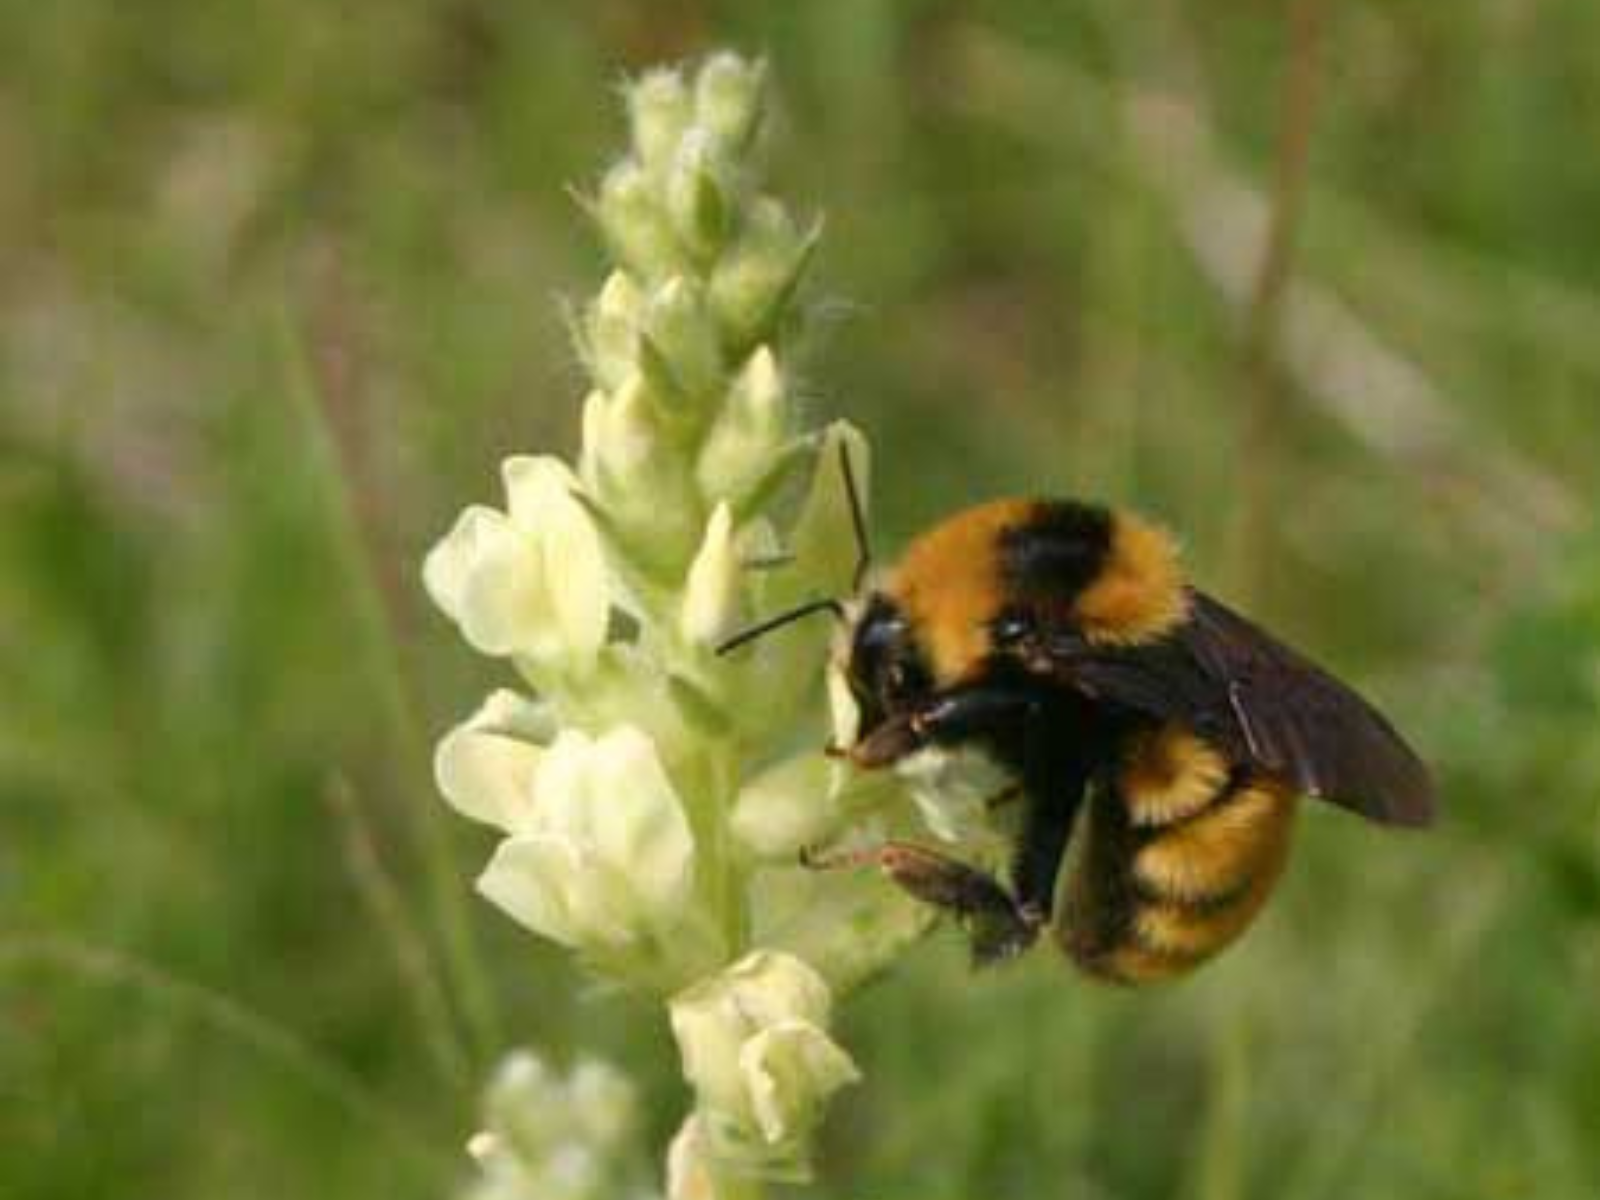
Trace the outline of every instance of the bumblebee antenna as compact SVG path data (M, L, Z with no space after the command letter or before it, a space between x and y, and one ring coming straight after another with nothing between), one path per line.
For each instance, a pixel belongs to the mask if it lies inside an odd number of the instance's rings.
M852 593L859 592L871 564L872 557L863 506L850 455L848 442L841 438L839 442L839 461L848 503L858 554L852 578Z
M808 601L746 628L717 644L714 651L717 656L723 656L765 635L818 612L828 611L839 621L847 620L847 616L843 605L839 600L829 597Z

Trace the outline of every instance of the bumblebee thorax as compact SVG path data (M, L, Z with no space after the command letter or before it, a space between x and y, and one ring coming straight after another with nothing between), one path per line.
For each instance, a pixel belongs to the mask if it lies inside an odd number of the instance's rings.
M1182 620L1187 610L1187 596L1174 543L1167 533L1129 514L1071 501L1012 498L994 501L961 512L916 537L886 582L882 593L905 618L938 686L945 687L972 676L990 659L993 628L1002 617L1021 615L1082 633L1092 644L1137 644L1160 636Z

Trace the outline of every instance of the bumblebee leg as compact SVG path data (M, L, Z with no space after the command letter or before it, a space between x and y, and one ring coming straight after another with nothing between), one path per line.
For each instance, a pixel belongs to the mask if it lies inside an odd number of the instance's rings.
M1063 741L1052 729L1052 716L1045 709L1034 709L1024 729L1023 788L1026 803L1021 832L1013 854L1011 876L1019 908L1030 920L1047 923L1053 911L1056 885L1091 769L1077 744Z
M1026 721L1039 706L1037 695L1025 689L999 684L961 687L944 693L911 716L911 729L923 740L942 745L956 744L1014 723L1019 716Z
M1054 893L1074 820L1076 805L1064 802L1063 796L1028 793L1021 835L1015 847L1011 873L1019 911L1040 924L1047 922L1053 910Z
M832 855L802 854L803 864L820 869L876 865L897 885L919 900L957 918L970 933L974 961L981 965L1016 956L1032 944L1042 921L1022 911L1005 887L989 873L934 850L905 842L893 841L871 848Z

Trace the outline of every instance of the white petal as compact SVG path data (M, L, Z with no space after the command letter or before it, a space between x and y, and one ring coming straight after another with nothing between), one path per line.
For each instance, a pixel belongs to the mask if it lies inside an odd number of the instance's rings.
M773 1145L804 1137L820 1119L827 1100L840 1088L861 1079L852 1058L818 1027L803 1021L785 1021L762 1030L740 1049L740 1068L749 1092L751 1109L763 1137Z
M553 628L546 611L539 547L533 537L496 512L488 511L477 523L472 555L459 587L457 617L464 636L478 650L493 655L520 653L541 659L559 652L558 631Z
M648 734L626 725L607 733L595 743L591 835L597 856L621 869L645 906L665 914L676 912L687 900L692 878L694 846L686 815Z
M707 1153L699 1118L692 1116L685 1120L670 1145L667 1157L667 1200L717 1200L713 1179L707 1161Z
M763 1029L795 1020L825 1028L832 1003L826 983L807 964L789 954L758 950L712 977L676 995L669 1003L671 1022L680 1049L685 1077L695 1088L704 1106L740 1122L752 1119L749 1077L741 1064L742 1047Z
M604 641L609 621L608 579L601 539L588 513L571 497L545 529L542 544L544 577L552 610L568 655L577 664L590 665Z
M533 739L550 736L550 710L504 688L492 694L472 716L443 737L433 758L436 782L444 798L465 815L513 833L528 822L532 812L533 782L542 747Z
M575 948L594 942L615 945L627 943L629 930L612 922L595 897L611 879L583 853L582 849L563 839L544 835L519 835L502 841L477 883L479 892L520 923L539 934Z
M602 542L590 514L575 497L580 482L564 462L550 456L508 458L502 466L511 520L537 538L545 612L560 647L555 651L582 665L591 662L604 638L609 618L607 580Z
M504 519L498 512L481 506L472 506L462 512L453 526L428 552L423 564L423 579L425 587L435 605L453 619L459 621L462 594L487 528Z
M752 1031L729 996L720 991L720 977L680 994L670 1002L670 1022L679 1047L683 1074L704 1106L743 1121L748 1115L748 1101L738 1063L739 1049Z
M835 661L829 664L826 676L827 691L834 745L842 749L852 748L859 739L860 709L841 666Z
M572 491L578 487L578 481L566 464L551 455L527 456L519 455L503 460L501 471L507 497L509 515L517 524L530 531L537 530L556 518L558 512L573 504Z

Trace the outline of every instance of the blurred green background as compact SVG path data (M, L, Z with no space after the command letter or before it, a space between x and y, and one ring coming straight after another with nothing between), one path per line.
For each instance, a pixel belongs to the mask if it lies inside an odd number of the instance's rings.
M1325 5L1321 38L1292 38L1284 6L1263 0L1135 5L1102 0L691 2L55 0L0 9L0 1197L442 1197L465 1172L476 1072L441 1061L422 1030L417 939L436 939L440 884L459 893L491 971L501 1042L600 1051L639 1070L655 1145L668 1138L683 1097L659 1014L590 990L563 959L466 894L487 840L432 796L429 743L502 677L426 609L416 579L420 554L512 449L574 448L580 379L556 301L593 291L603 262L569 187L591 183L624 137L614 84L628 70L724 44L770 56L783 107L771 163L787 198L828 216L801 376L815 416L849 415L880 449L877 525L884 548L957 504L1008 490L1077 493L1136 503L1183 530L1196 573L1380 696L1441 770L1448 819L1428 837L1391 836L1333 811L1311 812L1280 900L1246 942L1188 984L1147 995L1094 990L1047 956L971 978L956 939L940 936L846 1007L844 1037L869 1076L833 1116L820 1196L894 1198L1595 1197L1600 1191L1600 547L1588 519L1600 484L1600 10L1591 0L1361 0ZM1290 283L1262 306L1259 262L1273 198L1301 193ZM1305 172L1279 149L1285 96L1309 95ZM428 860L441 829L457 861Z

